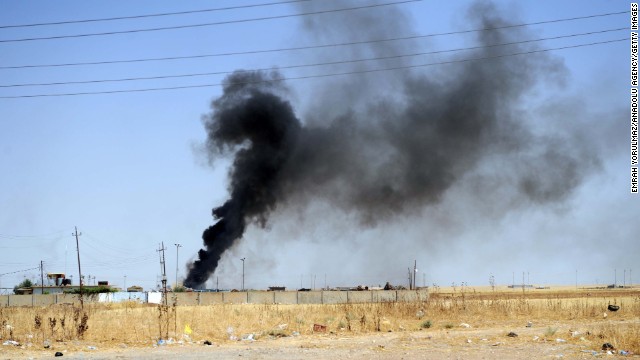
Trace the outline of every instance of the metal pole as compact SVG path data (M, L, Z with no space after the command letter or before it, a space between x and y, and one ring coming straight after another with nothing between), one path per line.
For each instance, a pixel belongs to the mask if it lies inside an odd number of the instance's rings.
M71 236L75 236L76 240L77 250L78 267L79 273L79 284L80 298L81 308L83 308L83 286L82 279L81 266L80 259L79 246L79 242L78 237L82 234L77 232L77 227L76 225L74 234Z
M173 245L177 246L176 247L176 275L175 286L177 289L178 285L178 265L179 257L178 259L179 249L182 245L178 243L177 243Z
M241 258L242 264L242 291L244 291L244 286L245 270L245 262L246 258Z

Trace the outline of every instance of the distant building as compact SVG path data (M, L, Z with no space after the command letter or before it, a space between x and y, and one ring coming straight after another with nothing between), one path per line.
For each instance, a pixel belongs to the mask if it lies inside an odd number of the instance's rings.
M535 287L533 285L523 284L514 285L516 284L512 285L508 285L508 288L520 288L522 289L527 288L531 288Z

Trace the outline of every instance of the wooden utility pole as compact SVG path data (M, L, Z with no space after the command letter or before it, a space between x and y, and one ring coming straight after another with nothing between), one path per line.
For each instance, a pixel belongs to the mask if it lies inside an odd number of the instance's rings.
M79 242L78 237L83 234L77 232L77 227L76 225L75 230L75 232L71 236L75 236L77 248L78 269L79 271L79 296L80 300L81 308L83 308L83 286L82 279L81 266L80 259L79 246Z

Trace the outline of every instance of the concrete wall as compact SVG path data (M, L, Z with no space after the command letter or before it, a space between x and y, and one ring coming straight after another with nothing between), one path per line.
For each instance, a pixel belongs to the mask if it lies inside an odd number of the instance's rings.
M79 297L79 295L69 294L56 294L56 304L80 304Z
M32 305L35 306L46 306L55 304L56 299L56 295L54 294L44 294L46 295L41 295L33 296L33 300Z
M201 305L205 305L222 304L223 302L223 293L219 292L207 292L205 293L199 293L199 304Z
M9 306L32 306L33 300L34 295L10 295L9 298Z
M298 304L321 304L322 302L322 291L300 291L302 292L298 292Z
M397 290L397 302L411 302L424 301L428 299L428 294L427 290Z
M314 291L302 292L259 291L239 292L167 293L170 306L175 301L177 305L209 305L226 303L239 304L251 303L256 304L328 304L384 302L410 302L425 301L429 298L427 290L393 290L387 291L376 290L372 291ZM79 304L79 295L69 294L49 294L45 295L10 295L0 296L0 307L11 306L45 306L55 304ZM121 292L119 293L99 294L84 296L84 303L97 302L110 302L131 301L155 303L160 303L161 293L133 293Z
M347 294L348 295L347 302L350 303L371 303L372 301L372 291L348 291Z
M274 292L275 303L278 304L297 304L298 302L298 292L291 292L278 291Z
M200 293L175 293L171 294L168 294L168 304L173 304L174 302L178 305L184 306L184 305L188 306L199 305L199 297Z
M348 292L346 291L322 291L322 302L320 303L327 304L332 304L347 303L348 299Z
M397 301L397 291L393 290L377 290L375 291L371 291L372 295L372 301L375 302L393 302Z
M248 292L223 292L223 302L226 303L232 303L237 304L246 303L248 302L247 293Z
M270 291L251 291L249 292L248 293L248 303L257 304L274 304L275 302L275 297L274 292Z

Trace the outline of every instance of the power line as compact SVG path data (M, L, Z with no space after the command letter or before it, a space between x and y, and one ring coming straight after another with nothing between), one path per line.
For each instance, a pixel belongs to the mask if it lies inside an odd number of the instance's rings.
M254 84L295 80L340 76L399 70L439 65L469 62L474 61L496 59L500 58L559 50L578 48L619 42L629 40L630 38L619 39L588 43L554 48L542 49L491 56L474 58L453 60L440 62L375 69L361 70L337 73L333 73L283 78L275 80L265 80L249 82L235 83L239 85L250 84ZM188 89L223 86L223 82L214 84L207 84L152 88L121 90L117 90L90 92L46 94L7 96L0 96L0 99L34 98L43 97L50 97L73 96L87 95L110 94L126 93L160 91Z
M17 273L24 272L28 271L35 270L39 269L41 267L35 267L33 268L32 268L21 270L10 272L0 274L0 276L8 275Z
M62 233L68 231L66 230L59 230L57 231L45 234L37 235L18 235L4 234L0 234L0 238L39 238L48 237L56 235L60 235Z
M0 25L0 29L43 26L60 25L83 23L123 20L157 17L192 14L197 13L213 12L233 10L278 5L311 1L312 0L290 0L288 1L284 1L265 3L215 8L175 12L161 13L127 16L106 18L90 19L73 20L53 22L25 24L9 25Z
M158 61L166 61L201 58L246 55L265 53L303 50L345 46L374 43L416 39L423 38L454 35L475 32L496 30L563 22L580 20L599 17L604 17L629 13L629 11L589 15L587 16L547 20L535 22L476 29L418 35L381 39L317 45L259 50L194 55L136 59L71 63L51 64L29 65L0 66L0 70L9 69L37 68L50 67L59 67L112 64L141 62Z
M270 20L305 16L357 10L396 5L421 1L423 0L403 0L401 1L368 5L356 7L326 10L294 14L270 16L264 17L224 21L218 22L195 24L173 26L152 28L134 29L128 30L92 33L53 36L45 37L25 38L0 40L0 43L21 42L29 41L48 40L86 37L101 36L158 31L171 30L190 28L203 27L241 23Z
M307 64L278 66L277 69L287 69L333 65L362 62L384 60L445 53L503 46L567 38L606 33L616 31L627 30L628 28L621 28L611 29L559 36L543 38L517 41L505 43L443 50L406 54L369 58ZM235 71L220 71L216 72L211 72L169 75L162 75L143 77L135 77L115 79L105 79L61 82L43 83L9 84L4 85L0 84L0 88L4 88L34 86L43 86L68 85L98 83L119 82L147 80L153 80L174 78L197 77L202 76L221 75L233 73ZM254 69L254 71L270 70L270 68Z

